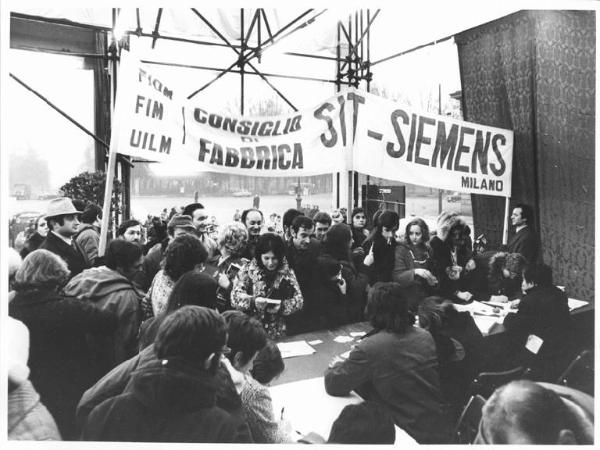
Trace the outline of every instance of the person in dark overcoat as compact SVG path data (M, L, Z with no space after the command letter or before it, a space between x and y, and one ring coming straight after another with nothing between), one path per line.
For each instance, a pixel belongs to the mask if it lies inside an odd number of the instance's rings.
M75 409L82 394L88 388L102 375L95 364L96 357L90 350L87 338L88 332L109 335L117 328L117 318L113 313L101 310L89 303L83 302L76 298L62 295L58 291L68 279L69 273L65 262L56 255L46 250L38 249L28 255L15 276L15 297L9 304L9 315L25 324L30 332L30 351L29 366L31 370L30 379L40 395L42 400L56 421L64 440L76 439L78 434L75 425Z

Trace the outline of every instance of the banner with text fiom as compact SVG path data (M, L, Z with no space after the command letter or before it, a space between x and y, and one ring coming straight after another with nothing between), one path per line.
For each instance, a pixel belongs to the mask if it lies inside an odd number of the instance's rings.
M113 139L117 139L117 152L123 154L155 161L173 161L187 166L194 165L200 170L242 175L265 176L303 176L332 173L350 163L351 134L346 125L345 101L334 98L319 105L314 109L273 117L244 117L213 111L199 103L185 99L177 85L165 78L155 76L149 68L130 58L124 58L121 64L116 106ZM340 136L330 134L331 123L343 124Z
M416 112L392 101L352 88L342 92L309 110L272 117L244 117L213 111L184 97L179 87L163 77L157 77L138 61L125 57L121 65L112 138L116 152L155 161L172 161L188 166L195 165L200 170L252 176L306 176L352 170L386 179L447 190L506 197L511 196L511 182L513 139L512 131L462 121L443 116Z

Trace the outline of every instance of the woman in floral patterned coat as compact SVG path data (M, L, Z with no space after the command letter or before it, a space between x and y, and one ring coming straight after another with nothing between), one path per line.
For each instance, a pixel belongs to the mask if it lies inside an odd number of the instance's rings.
M285 317L301 310L303 305L303 298L294 272L289 266L284 256L285 250L282 238L272 232L260 236L256 248L255 257L242 268L234 282L231 297L231 303L234 308L241 310L259 319L263 325L269 337L274 339L286 336L286 326Z

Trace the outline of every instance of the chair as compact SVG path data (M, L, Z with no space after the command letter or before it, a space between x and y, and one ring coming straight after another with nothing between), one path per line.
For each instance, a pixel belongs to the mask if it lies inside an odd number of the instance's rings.
M511 381L519 379L529 379L530 369L522 366L517 367L506 371L498 372L481 372L472 382L469 389L470 394L473 395L479 394L487 398L499 387Z
M482 416L482 409L486 401L485 398L480 395L472 395L463 410L458 421L454 431L455 441L456 444L471 444L477 435L480 421Z
M592 350L587 350L587 349L580 352L572 361L561 375L557 379L556 384L570 387L584 392L593 397L594 395L594 354Z

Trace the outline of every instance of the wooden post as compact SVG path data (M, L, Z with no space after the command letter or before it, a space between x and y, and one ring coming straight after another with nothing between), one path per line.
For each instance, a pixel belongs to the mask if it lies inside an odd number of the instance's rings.
M111 209L111 203L113 187L115 168L117 156L116 149L112 148L116 145L116 139L111 139L111 143L109 153L109 159L106 174L106 182L104 194L103 210L103 214L99 246L98 255L99 257L103 256L106 248L108 231L110 225ZM113 123L113 127L118 125Z

